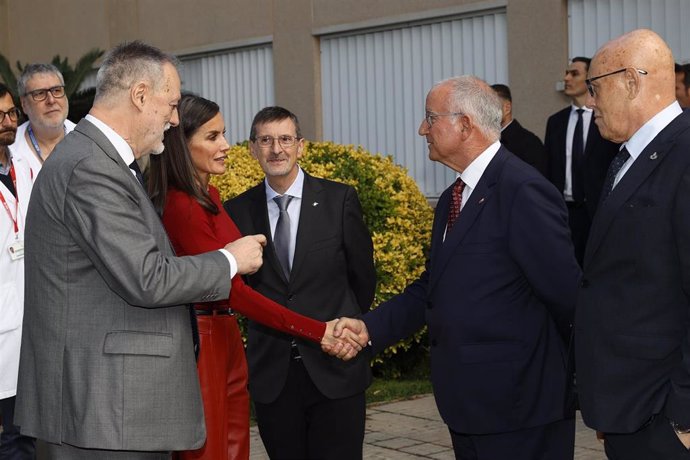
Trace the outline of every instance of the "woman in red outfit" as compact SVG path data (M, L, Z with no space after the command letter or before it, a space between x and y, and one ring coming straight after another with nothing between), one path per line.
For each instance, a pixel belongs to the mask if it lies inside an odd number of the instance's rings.
M249 459L249 396L247 388L248 373L243 344L234 311L277 330L317 343L333 344L331 332L335 321L324 323L298 314L262 296L244 284L240 276L234 276L229 300L196 304L200 342L198 369L204 407L207 435L206 445L198 450L178 453L178 459ZM217 189L209 184L210 175L225 173L224 162L229 145L224 137L225 132L224 121L217 104L198 96L185 94L178 105L180 125L167 130L164 138L165 152L161 155L151 156L149 183L149 194L154 205L162 215L162 220L178 256L192 255L218 249L242 235L223 209Z

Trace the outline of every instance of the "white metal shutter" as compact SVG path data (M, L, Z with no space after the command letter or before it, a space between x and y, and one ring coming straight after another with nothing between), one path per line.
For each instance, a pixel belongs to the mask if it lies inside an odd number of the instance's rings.
M219 104L225 120L228 142L231 144L248 139L252 120L255 114L264 107L274 104L274 93L272 48L269 44L258 47L229 50L216 54L180 58L182 62L180 69L183 90L190 91Z
M427 197L437 197L455 179L455 173L441 164L429 161L426 141L416 133L423 118L426 94L434 83L445 78L463 74L475 74L490 83L508 83L508 75L506 16L503 10L449 19L438 19L434 22L400 26L381 30L321 37L321 59L323 118L323 138L340 143L361 145L369 151L393 156L395 162L407 168Z
M591 57L600 46L611 39L638 28L649 28L658 33L668 44L672 50L676 62L690 62L690 1L686 0L570 0L568 4L569 20L569 35L570 57L581 56Z

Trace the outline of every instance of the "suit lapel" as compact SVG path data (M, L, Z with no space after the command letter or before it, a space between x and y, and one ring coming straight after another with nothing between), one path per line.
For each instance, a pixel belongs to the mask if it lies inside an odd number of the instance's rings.
M295 251L293 259L291 274L291 279L295 279L305 262L305 258L309 245L319 239L319 235L325 234L321 229L321 225L325 224L325 220L322 216L322 210L330 203L324 203L323 189L321 184L312 177L305 173L302 195L299 223L296 238Z
M623 206L643 183L662 162L673 145L679 128L688 128L677 121L683 116L679 116L660 133L651 142L640 154L604 202L600 204L593 220L585 253L584 263L586 267L596 252L613 220Z
M508 156L506 148L502 146L487 167L468 200L463 207L458 219L450 232L447 233L445 241L439 245L432 260L429 287L431 291L457 247L464 239L484 208L489 203L493 191ZM442 228L434 230L441 233L437 242L442 239L442 232L445 227L445 221L440 222L440 218L436 226ZM447 217L448 200L446 200L446 209L439 211Z

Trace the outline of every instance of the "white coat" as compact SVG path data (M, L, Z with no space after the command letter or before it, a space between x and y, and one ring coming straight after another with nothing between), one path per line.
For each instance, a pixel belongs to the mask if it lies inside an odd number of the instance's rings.
M0 201L0 400L16 395L18 369L22 328L24 297L24 259L12 260L8 248L18 239L24 241L24 228L26 215L33 182L33 174L27 160L20 156L13 156L12 160L15 170L19 203L18 209L16 199L4 184L0 183L0 192L4 198L13 217L17 220L19 233L15 236L14 223Z

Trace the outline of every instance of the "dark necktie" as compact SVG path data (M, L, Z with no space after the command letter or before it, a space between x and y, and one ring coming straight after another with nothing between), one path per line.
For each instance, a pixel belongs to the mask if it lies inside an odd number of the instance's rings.
M451 194L451 199L449 211L448 218L446 233L450 232L453 226L459 215L462 204L462 195L465 185L465 183L458 177L453 187Z
M601 202L605 201L614 187L615 178L622 167L629 159L630 155L626 148L624 146L616 155L609 166L602 191L602 195Z
M289 278L291 268L289 251L290 245L290 219L287 208L293 196L285 195L273 197L280 211L279 217L276 226L274 237L274 246L278 259L287 279Z
M146 189L142 172L141 171L135 159L133 162L129 164L129 168L134 172L137 179L143 188Z
M584 110L580 108L576 110L578 117L575 127L572 144L571 153L571 173L572 195L575 202L584 202L584 151L583 128L583 115Z

